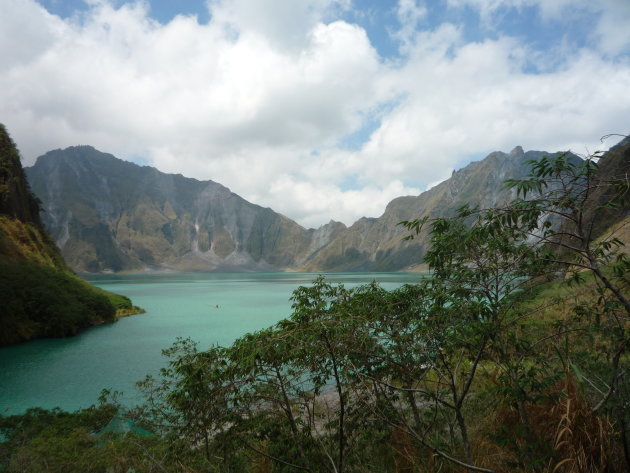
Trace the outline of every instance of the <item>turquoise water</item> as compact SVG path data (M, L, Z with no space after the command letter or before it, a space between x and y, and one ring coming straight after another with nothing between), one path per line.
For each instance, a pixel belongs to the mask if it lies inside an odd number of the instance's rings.
M291 314L290 299L293 290L301 285L308 285L318 275L307 273L236 273L230 274L197 273L191 274L119 275L101 275L88 278L93 284L130 297L134 303L146 309L147 313L122 319L115 323L92 328L73 338L40 340L0 349L0 414L20 413L30 407L59 408L74 410L94 404L103 388L124 392L123 401L131 406L140 399L134 384L149 374L156 374L165 362L160 350L170 346L179 337L191 337L203 348L214 344L227 345L244 333L267 327ZM421 275L406 273L337 273L327 275L327 280L353 286L377 280L384 288L391 289L406 283L418 282Z

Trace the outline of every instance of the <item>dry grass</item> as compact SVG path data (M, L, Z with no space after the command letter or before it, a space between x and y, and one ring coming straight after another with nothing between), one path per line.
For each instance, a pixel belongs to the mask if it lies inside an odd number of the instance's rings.
M598 416L592 412L592 408L578 392L574 381L567 380L565 390L566 396L562 398L551 408L548 421L556 423L554 433L553 446L557 456L550 462L548 470L553 473L601 473L618 471L615 467L622 464L618 455L618 449L614 442L614 428L608 418Z
M271 473L273 470L273 465L271 459L265 456L258 454L252 454L252 473ZM260 445L265 449L266 449L264 445Z
M550 400L536 404L527 405L527 413L529 421L529 431L523 428L515 408L507 406L497 412L477 434L475 456L478 460L475 465L493 469L498 473L526 473L530 472L551 473L626 473L621 447L610 419L593 413L592 407L580 392L574 380L568 376L563 383L554 389ZM501 441L497 441L499 431L503 437Z
M605 239L607 240L616 239L620 241L624 246L619 247L619 251L626 253L630 253L630 215L624 219L616 223L603 232L601 237L596 241L599 242Z
M411 435L408 434L404 428L395 428L392 432L391 445L393 452L394 473L412 473L418 471L415 466L419 464L418 452Z

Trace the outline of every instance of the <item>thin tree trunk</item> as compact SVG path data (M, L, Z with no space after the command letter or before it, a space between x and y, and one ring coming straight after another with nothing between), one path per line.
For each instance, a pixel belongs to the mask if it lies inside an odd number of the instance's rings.
M340 408L339 414L338 441L338 464L337 469L338 473L342 473L344 465L345 434L345 402L343 394L342 386L338 370L336 357L335 357L327 334L325 332L324 337L330 357L331 357L337 393L339 398Z
M418 407L416 403L414 392L409 389L412 387L409 385L406 387L410 390L405 391L405 394L407 398L408 403L412 411L416 431L420 432L421 427L422 423Z
M467 427L465 420L461 412L461 408L457 408L455 412L458 425L466 458L468 464L473 464L473 457L471 448L468 436Z

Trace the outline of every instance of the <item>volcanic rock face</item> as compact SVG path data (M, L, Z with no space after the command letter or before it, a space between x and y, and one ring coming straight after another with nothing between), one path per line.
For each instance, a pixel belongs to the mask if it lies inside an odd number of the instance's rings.
M544 153L534 151L524 152L520 146L508 153L497 152L454 173L451 178L422 194L394 199L380 218L361 218L350 227L332 221L316 230L306 229L284 216L246 201L218 183L162 173L151 167L143 167L123 161L88 146L80 146L48 152L26 171L32 188L44 205L43 220L70 266L76 270L88 272L166 270L189 271L262 271L289 270L322 271L388 271L405 269L421 262L428 237L424 232L411 242L401 241L407 232L397 223L427 215L435 217L450 215L463 204L488 208L514 197L503 185L504 179L523 177L528 171L527 160L540 158Z
M401 270L421 263L428 240L428 233L424 231L411 241L401 241L409 233L397 223L401 221L424 217L439 217L453 215L456 209L466 204L486 208L506 202L515 196L513 192L504 187L503 182L509 178L520 178L527 175L529 168L526 161L539 159L546 153L535 151L524 152L519 145L508 154L501 152L494 152L481 161L472 163L460 170L453 173L450 178L418 196L406 196L395 199L389 203L383 215L377 219L361 219L341 234L305 263L304 268L308 270L359 270L382 271Z
M27 170L31 186L44 204L43 219L70 265L77 270L86 272L164 269L188 271L215 270L234 270L267 271L291 269L304 259L312 243L314 231L305 229L289 219L269 209L249 203L223 186L212 181L203 181L162 173L151 167L142 167L118 159L86 145L50 152L39 158L36 164Z

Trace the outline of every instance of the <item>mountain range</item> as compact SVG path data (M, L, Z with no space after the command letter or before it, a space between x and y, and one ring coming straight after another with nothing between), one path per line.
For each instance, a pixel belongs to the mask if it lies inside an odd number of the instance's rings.
M463 204L490 208L515 196L503 186L504 179L524 177L528 171L527 161L539 159L546 153L539 151L525 151L518 145L510 153L496 152L453 173L450 178L418 196L399 197L390 202L381 217L361 218L349 227L334 221L315 229L306 229L285 216L247 201L220 184L161 172L154 168L124 161L88 146L76 146L49 152L38 158L34 166L25 169L31 188L41 201L44 210L42 219L70 267L79 272L164 271L387 271L411 269L420 264L427 244L427 234L421 234L411 242L402 240L407 231L398 222L425 216L448 216Z

